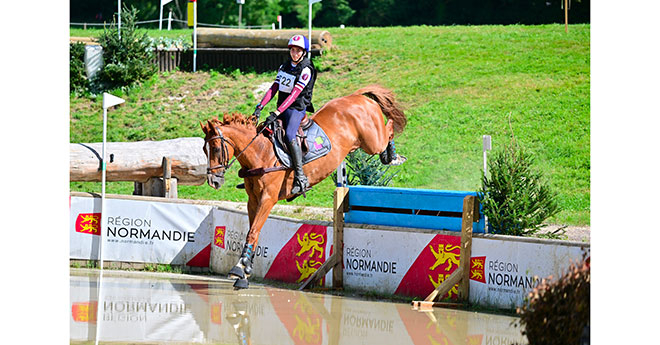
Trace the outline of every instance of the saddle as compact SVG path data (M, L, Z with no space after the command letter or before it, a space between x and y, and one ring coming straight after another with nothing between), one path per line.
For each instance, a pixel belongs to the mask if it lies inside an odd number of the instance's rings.
M331 144L329 139L321 127L305 115L297 132L296 139L299 141L303 155L303 165L326 155L331 149ZM276 156L282 165L291 168L292 166L290 155L285 140L285 130L282 121L278 119L263 132L266 137L272 142L274 151Z

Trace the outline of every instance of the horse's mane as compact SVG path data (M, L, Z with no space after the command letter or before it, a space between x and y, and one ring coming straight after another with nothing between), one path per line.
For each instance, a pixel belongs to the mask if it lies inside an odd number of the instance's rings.
M230 113L232 114L225 113L223 115L223 119L221 122L216 116L211 120L212 122L223 126L227 125L240 126L244 127L248 129L254 129L256 126L254 122L244 115L239 113Z

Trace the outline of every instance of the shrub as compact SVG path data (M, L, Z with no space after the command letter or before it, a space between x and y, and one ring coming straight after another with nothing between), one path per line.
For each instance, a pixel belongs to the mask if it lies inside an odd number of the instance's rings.
M134 83L148 79L157 72L157 68L153 61L154 57L152 45L152 41L148 36L145 30L141 35L137 30L136 23L138 10L131 6L131 10L124 8L122 17L121 38L119 36L118 29L114 26L103 31L98 40L104 51L104 59L105 65L98 75L98 82L100 82L100 87L106 89L111 89L125 86L129 86Z
M522 332L527 338L530 344L540 345L549 344L579 344L585 328L589 326L590 312L590 259L586 258L579 262L570 265L568 271L556 281L552 281L552 277L545 279L534 289L529 294L529 299L523 307L516 310L520 316L520 324L525 328ZM586 337L590 337L587 332Z
M81 42L78 42L70 44L70 92L76 92L81 93L86 91L88 87L88 82L86 75L84 60L85 48L85 44Z
M503 150L493 154L494 158L488 163L490 177L485 176L482 172L482 188L478 192L478 196L484 215L488 217L489 231L493 233L518 236L527 236L532 235L539 231L544 220L556 214L560 210L556 201L556 195L542 179L541 173L532 169L534 160L532 156L519 148L514 143Z
M369 155L362 150L358 149L348 154L345 159L346 165L346 176L348 185L361 185L384 186L388 186L391 182L393 178L397 175L397 170L388 174L389 169L393 166L383 165L377 155ZM334 172L332 176L336 185L337 179L336 172Z

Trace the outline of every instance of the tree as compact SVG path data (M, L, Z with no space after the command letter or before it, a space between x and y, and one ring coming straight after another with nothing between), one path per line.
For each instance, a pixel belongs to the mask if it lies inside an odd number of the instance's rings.
M348 24L348 23L355 12L348 3L348 0L323 0L321 10L317 12L316 16L313 18L315 26L328 27L335 27L344 24Z
M484 214L488 219L489 228L493 233L517 236L532 235L539 231L542 224L546 219L556 214L560 210L556 201L556 195L542 179L541 173L534 170L532 166L534 162L533 156L516 146L515 142L501 151L495 152L494 158L488 163L490 178L482 174L482 187L478 195Z
M98 40L103 49L104 66L98 75L98 80L101 84L101 88L108 89L125 86L147 79L154 75L157 71L157 66L153 62L154 56L151 41L145 31L141 35L137 30L136 23L137 15L139 11L132 6L131 9L124 8L122 11L122 18L121 37L119 37L117 26L113 26L103 31Z

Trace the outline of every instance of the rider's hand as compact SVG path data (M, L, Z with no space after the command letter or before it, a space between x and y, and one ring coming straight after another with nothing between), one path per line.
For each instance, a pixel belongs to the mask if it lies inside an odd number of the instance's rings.
M257 121L257 123L260 117L262 108L261 105L261 104L258 104L255 109L255 110L252 115L252 116L256 118Z
M269 116L266 119L264 123L265 123L265 126L269 126L270 124L275 122L277 117L277 114L275 112L271 112Z

